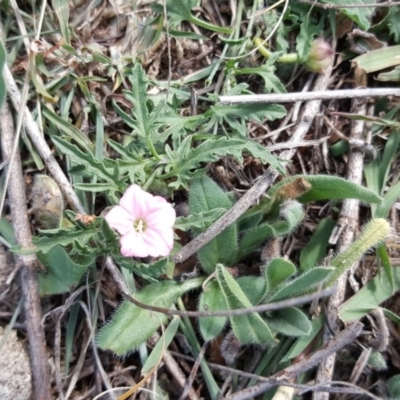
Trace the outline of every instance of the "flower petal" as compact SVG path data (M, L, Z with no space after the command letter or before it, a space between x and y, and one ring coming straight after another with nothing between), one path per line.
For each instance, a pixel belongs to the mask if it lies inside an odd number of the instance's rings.
M112 207L105 217L106 220L110 226L112 228L116 230L123 235L127 234L131 230L133 230L133 226L134 218L126 209L122 207L117 205L117 206Z
M144 191L137 185L133 184L127 190L120 200L120 205L133 215L135 219L144 218L147 213L153 198L151 194Z
M176 218L176 212L169 203L165 203L161 208L155 209L147 214L145 218L146 223L148 227L162 226L166 228L172 228L175 222Z
M121 250L121 254L126 257L146 257L150 255L148 249L147 245L143 239L142 235L137 232L133 230L120 238Z
M147 229L143 234L143 238L147 246L150 255L154 257L163 256L167 256L171 252L173 245L173 233L172 228L166 231L162 231L162 235L161 233L154 229Z

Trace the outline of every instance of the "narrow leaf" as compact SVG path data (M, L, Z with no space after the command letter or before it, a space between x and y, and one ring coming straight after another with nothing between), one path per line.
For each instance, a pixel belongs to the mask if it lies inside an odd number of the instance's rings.
M157 342L155 346L144 364L141 371L142 375L146 375L151 372L153 368L159 364L162 359L162 355L167 349L169 345L173 339L179 327L180 319L178 316L174 316L168 326L165 330L163 334Z
M294 279L289 282L282 284L278 290L268 299L268 303L274 302L280 300L293 297L310 292L314 289L321 283L326 281L333 270L333 268L323 267L317 267L307 271L303 274Z
M223 311L228 309L225 299L216 281L212 281L205 289L200 296L199 311L215 312L216 311ZM222 330L226 324L227 320L227 317L203 317L199 319L199 326L202 337L206 341L213 340Z
M249 314L249 315L230 317L230 320L234 334L242 344L253 344L257 343L261 344L266 343L274 343L275 341L268 326L259 314ZM232 309L249 308L253 306L242 290L239 285L222 264L217 265L216 274L218 283L224 295L229 308Z
M88 152L92 151L94 147L93 143L78 129L73 125L56 114L54 112L44 105L41 106L42 113L44 117L55 125L63 132L72 139L76 141L80 146Z
M303 203L307 203L312 201L323 200L344 199L351 198L359 200L366 203L381 203L382 199L376 192L342 178L328 175L318 175L314 176L308 175L305 176L299 175L284 180L270 189L267 194L271 196L275 195L281 187L297 179L303 178L313 186L305 194L297 199Z
M380 276L377 276L366 284L365 286L349 299L342 304L339 308L339 315L341 320L347 322L361 318L374 309L379 307L379 305L391 297L395 291L400 290L400 267L393 267L393 288L390 280L385 273Z
M329 218L325 218L320 221L316 229L308 243L304 246L300 253L300 270L304 271L312 268L319 263L321 259L325 257L327 248L329 245L329 238L334 227L336 223L336 221Z

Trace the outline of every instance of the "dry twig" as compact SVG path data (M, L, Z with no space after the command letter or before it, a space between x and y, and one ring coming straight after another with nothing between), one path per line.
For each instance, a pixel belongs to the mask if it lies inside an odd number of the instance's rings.
M22 290L24 298L24 306L31 365L34 387L35 399L42 400L51 400L51 394L49 373L46 354L45 337L41 322L42 316L38 285L36 273L37 265L36 255L21 255L16 257L17 261L20 265L20 273ZM17 152L14 157L13 162L8 165L10 175L8 188L8 196L11 210L14 232L17 244L23 247L32 247L30 227L28 217L27 202L25 192L25 187L20 156ZM6 102L2 107L0 120L1 128L1 144L4 160L9 160L12 154L14 134L13 120L9 106Z
M359 220L359 201L355 199L345 199L342 208L338 221L337 226L343 229L337 248L339 254L348 248L354 240L355 234L358 228ZM348 274L343 274L339 279L337 283L338 292L332 296L328 304L326 312L326 316L328 323L324 328L324 341L330 340L331 332L338 332L340 328L340 323L337 312L338 308L344 299ZM363 152L356 148L350 148L349 160L348 161L347 180L361 185L363 173ZM332 380L336 354L333 353L322 362L318 369L316 383L326 383ZM362 119L353 122L351 133L351 139L358 140L363 140L365 123ZM367 98L353 100L352 112L361 115L365 115L367 110ZM313 400L328 400L330 394L324 393L314 393Z
M359 88L355 89L331 90L316 90L309 92L303 92L260 94L251 95L219 96L219 104L248 104L261 103L265 104L274 103L282 103L304 101L346 99L350 99L374 97L400 96L400 88Z

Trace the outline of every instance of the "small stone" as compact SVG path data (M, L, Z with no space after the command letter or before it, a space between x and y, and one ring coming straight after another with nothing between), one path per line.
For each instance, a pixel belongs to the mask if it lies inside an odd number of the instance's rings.
M12 330L9 334L6 341L1 347L0 368L0 400L27 400L31 399L32 393L32 389L31 374L29 358L22 340L19 339L15 330ZM0 343L2 343L4 338L4 328L0 327Z

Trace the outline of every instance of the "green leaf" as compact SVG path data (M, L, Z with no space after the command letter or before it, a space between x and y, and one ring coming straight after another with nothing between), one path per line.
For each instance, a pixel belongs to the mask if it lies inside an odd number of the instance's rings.
M94 147L93 143L89 140L87 136L85 135L78 129L67 121L56 114L51 110L43 104L41 106L41 110L44 117L55 125L63 132L69 137L78 143L83 149L89 153L93 151ZM56 136L52 135L53 140Z
M276 232L281 235L286 234L290 232L296 228L304 218L304 210L302 205L296 200L289 200L284 203L281 207L279 215L279 219L272 224Z
M6 84L4 79L3 72L6 61L6 52L2 39L0 39L0 109L1 109L3 105L6 98L7 92Z
M237 245L237 232L236 223L232 224L215 238L201 249L197 253L200 262L205 271L209 273L214 272L215 268L218 263L223 263L229 266L233 263L236 255ZM189 192L189 209L191 213L205 212L223 207L227 209L231 207L231 203L228 197L216 183L206 176L192 182Z
M264 164L269 164L271 168L275 169L281 173L282 175L286 175L285 169L279 159L275 156L265 147L261 145L252 139L245 137L241 137L244 143L243 148L250 153L253 157L257 158ZM234 154L237 159L240 159L239 155Z
M342 304L339 308L339 313L340 319L346 322L357 320L361 318L371 311L379 307L379 305L391 297L394 293L400 289L400 267L393 267L393 289L390 280L386 275L387 274L378 275L366 284L365 286L349 299Z
M325 286L333 285L339 277L353 264L360 259L367 250L381 243L389 233L390 229L389 223L385 220L381 218L377 218L372 220L364 227L363 231L355 241L344 251L331 260L330 265L336 269L334 271L330 276Z
M380 311L381 309L385 316L386 317L395 323L398 324L400 323L400 316L399 316L391 311L385 308L381 307L380 306Z
M104 350L110 350L118 356L124 356L135 349L142 343L148 339L161 325L166 323L167 319L167 315L160 313L152 312L136 306L125 300L113 315L111 320L97 332L96 342L99 347ZM136 299L145 304L166 308L170 308L175 301L177 297L183 295L186 291L194 289L200 286L205 278L196 278L183 283L179 283L172 281L164 281L148 285L135 294Z
M199 311L205 311L210 312L223 311L228 309L225 299L216 281L211 281L207 286L200 296ZM204 340L207 341L213 340L216 336L220 334L227 321L227 317L203 317L199 319L199 326L201 334Z
M308 243L304 246L300 253L300 270L303 271L310 269L316 265L326 256L326 252L329 245L329 238L336 223L336 221L329 218L323 218L319 223L316 229Z
M396 375L395 375L389 379L387 383L390 394L390 397L394 399L399 398L400 398L400 374Z
M379 73L377 77L375 79L382 82L396 82L400 81L400 66L396 66L394 69L386 72Z
M293 307L289 307L284 309L273 312L272 315L268 316L267 321L268 324L272 330L283 334L290 337L304 336L308 335L311 331L311 324L305 314L297 308Z
M113 257L118 265L122 268L126 268L128 270L132 272L136 275L141 277L147 281L152 282L158 282L161 276L166 274L166 270L168 266L168 257L161 258L156 261L152 263L143 263L133 258L124 257L120 255L118 247L118 254L113 253Z
M110 183L77 183L73 185L75 189L95 193L99 193L99 192L103 193L109 191L116 191L116 189L114 185Z
M158 365L162 359L163 354L173 339L179 327L180 319L178 316L173 316L173 317L167 328L165 330L163 334L157 342L143 366L141 371L142 375L146 375L152 371L152 369Z
M47 253L54 247L58 245L65 247L74 243L77 242L83 245L87 244L97 233L94 229L78 229L74 227L69 229L58 229L41 231L42 234L48 236L33 237L33 246L29 248L23 248L19 246L14 247L10 250L18 254L32 254L38 252Z
M236 279L236 281L246 296L253 305L258 305L266 294L267 290L267 282L264 277L260 276L243 276Z
M275 92L276 93L285 93L286 89L275 73L275 67L267 65L262 66L253 68L242 68L234 70L235 75L252 74L256 74L262 77L265 85L263 90L267 93Z
M259 314L249 314L249 315L229 317L233 331L238 340L243 344L251 344L260 343L258 344L272 343L276 342L268 326ZM229 309L249 308L253 306L242 290L239 285L229 273L223 265L218 264L216 271L217 281L224 296Z
M239 252L236 260L240 260L254 251L263 243L270 238L276 236L276 233L273 227L269 223L265 223L245 231L243 238L239 241Z
M297 175L284 180L270 189L267 194L272 197L283 186L300 178L307 180L313 187L298 199L300 202L305 203L321 200L345 199L350 198L357 199L366 203L381 203L382 199L376 192L342 178L334 176L322 175L317 175L313 176L309 175Z
M73 163L84 166L87 172L88 172L107 182L112 186L114 190L123 189L118 186L117 180L118 181L117 177L115 173L115 169L116 163L112 160L102 159L102 161L96 159L94 155L90 152L85 153L73 144L66 141L58 137L52 137L53 141L59 150L64 154L68 155ZM112 165L114 165L114 168L106 167L104 162L107 162Z
M316 19L311 18L311 15L308 14L302 21L300 24L300 31L296 39L296 51L299 58L301 62L306 62L308 56L311 50L311 45L315 37L320 35L324 28L324 18Z
M369 52L359 56L351 60L356 63L358 67L362 68L364 70L368 73L374 72L391 67L399 65L400 63L398 56L400 49L400 45L395 46L385 47L379 49L373 50Z
M197 230L202 230L208 227L226 212L227 208L216 208L205 212L193 213L186 217L178 217L175 223L174 228L184 231L187 231L192 229Z
M170 25L174 27L178 25L181 21L187 21L204 28L215 32L228 34L232 32L231 28L226 28L214 25L196 17L191 13L191 9L195 7L199 4L198 0L167 0L166 4L167 8L167 14L170 19ZM163 15L164 11L162 6L153 4L152 7L153 10Z
M268 298L268 303L275 302L286 298L290 298L310 292L317 288L320 283L326 282L329 277L334 269L329 267L316 267L310 270L309 270L292 280L291 281L282 283L280 286L272 296Z
M348 17L358 24L360 28L366 31L370 28L371 24L371 19L373 12L374 14L375 8L373 7L363 7L347 8L345 7L340 9L341 12ZM375 3L375 0L321 0L325 3L331 3L339 5L343 4L344 5L350 4L351 5L357 5L364 6L370 4Z
M291 276L296 273L296 269L295 265L291 262L282 258L275 258L266 266L265 270L265 274L268 285L269 290L274 290L283 282Z
M389 255L386 249L385 245L382 244L377 247L376 254L379 257L378 261L378 265L380 263L384 270L386 275L391 283L392 288L394 288L393 276L392 271L392 267Z
M261 123L266 119L270 121L283 118L286 114L286 110L283 106L276 104L228 104L230 105L222 104L216 104L210 107L209 113L211 113L214 119L214 123L219 123L220 125L227 123L234 128L243 130L231 121L238 119L243 119L243 121L253 121ZM247 131L246 134L242 136L247 136Z
M77 286L83 276L94 263L95 259L94 257L83 257L79 264L72 261L65 250L61 246L56 245L46 253L38 253L38 257L46 269L46 273L39 273L38 276L40 296L58 294L67 292Z
M314 339L321 331L324 322L322 313L315 318L311 322L311 328L310 332L306 335L298 337L290 349L286 354L281 361L281 363L285 362L294 358L300 355L310 344Z
M149 82L140 63L136 63L129 76L130 81L132 86L131 91L122 91L128 100L132 102L132 113L135 117L134 119L125 114L118 106L117 110L121 117L124 116L124 121L134 130L137 135L144 137L148 137L151 133L153 118L150 118L150 113L147 102L148 100L147 89Z
M400 16L400 9L397 7L390 7L389 10L387 17L387 25L389 29L390 34L393 36L395 44L396 42L397 44L400 40L400 27L398 23Z
M167 174L161 177L165 179L175 176L177 180L169 184L169 187L176 189L187 186L187 182L192 180L205 174L206 169L201 167L202 163L214 162L219 160L223 156L230 154L236 153L243 150L243 141L224 137L213 140L207 140L195 148L191 147L192 136L187 136L182 142L177 150L173 151L166 145L166 151L169 158L169 166L166 168Z

